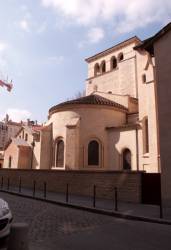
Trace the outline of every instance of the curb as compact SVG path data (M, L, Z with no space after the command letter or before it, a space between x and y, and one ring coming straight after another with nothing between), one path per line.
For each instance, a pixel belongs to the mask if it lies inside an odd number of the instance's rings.
M7 194L16 195L25 198L33 199L38 201L42 201L48 203L61 206L68 207L74 209L76 209L90 212L100 214L114 217L119 218L130 220L139 221L145 222L162 224L167 225L171 225L171 221L160 219L147 217L132 215L115 211L111 211L97 208L93 208L76 204L67 203L65 202L55 201L47 199L36 197L31 196L15 192L4 190L0 190L0 192L9 193Z

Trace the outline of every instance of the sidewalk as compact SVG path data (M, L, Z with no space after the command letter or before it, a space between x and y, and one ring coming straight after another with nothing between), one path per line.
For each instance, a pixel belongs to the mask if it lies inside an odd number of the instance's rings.
M94 206L94 202L93 197L82 196L70 194L69 193L67 198L65 193L60 193L46 191L46 199L44 196L44 192L41 190L36 190L34 195L34 191L31 189L22 188L20 193L18 187L10 187L8 191L6 187L0 190L1 191L8 192L28 197L32 197L37 198L43 200L54 202L65 205L69 205L74 207L87 209L98 210L97 212L101 212L100 211L108 213L114 213L119 215L124 215L125 218L138 217L147 219L146 222L149 219L156 220L156 222L168 221L169 224L171 224L171 208L168 208L164 210L163 215L164 213L163 219L160 219L160 210L159 206L155 205L137 204L139 203L124 202L118 201L117 207L118 207L117 211L116 212L115 202L114 200L110 200L106 199L96 198L95 203L95 208Z

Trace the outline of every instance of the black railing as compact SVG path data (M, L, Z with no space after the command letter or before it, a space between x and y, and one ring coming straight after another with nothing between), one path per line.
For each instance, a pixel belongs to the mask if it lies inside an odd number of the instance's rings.
M90 191L89 196L82 196L77 194L73 194L71 184L67 183L65 187L65 191L61 193L62 192L54 192L48 191L48 185L46 181L42 183L37 183L34 179L32 183L32 188L28 188L24 187L24 182L20 176L18 182L18 187L15 187L11 184L13 184L13 180L11 180L11 182L9 177L4 178L2 175L1 180L1 184L0 186L2 191L7 191L13 193L18 193L27 196L34 198L43 198L46 200L53 200L54 196L52 195L57 195L57 197L60 193L62 197L62 202L73 204L75 204L76 203L72 201L75 199L77 204L81 205L80 200L80 196L83 201L84 197L86 202L89 201L89 206L95 208L104 208L100 205L99 205L101 200L103 200L102 204L108 200L110 199L103 198L104 194L104 190L102 186L96 185L90 186ZM113 199L109 200L115 203L114 204L113 210L117 212L118 210L119 212L118 203L118 196L119 192L118 187L113 187L113 189L110 187L106 192L111 192L109 193L113 194ZM159 217L163 219L163 214L162 199L158 205L159 207ZM38 188L38 187L42 186L42 189ZM61 201L56 199L55 199L55 201ZM110 211L112 208L112 206L110 206Z

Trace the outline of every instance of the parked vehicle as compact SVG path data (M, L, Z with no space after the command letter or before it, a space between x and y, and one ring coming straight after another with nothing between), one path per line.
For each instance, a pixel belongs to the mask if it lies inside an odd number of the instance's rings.
M0 238L2 238L6 236L10 233L10 229L12 221L12 214L9 207L8 203L4 200L0 198Z

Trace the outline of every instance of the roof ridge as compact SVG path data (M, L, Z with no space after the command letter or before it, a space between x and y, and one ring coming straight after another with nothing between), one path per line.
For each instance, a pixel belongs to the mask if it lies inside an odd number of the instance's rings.
M128 111L128 109L124 106L116 102L109 99L96 94L91 94L89 95L75 99L74 99L64 102L58 104L49 109L49 114L51 114L55 112L58 108L62 108L62 107L70 105L81 105L85 104L90 105L101 105L112 106L116 108L121 109L124 111Z
M153 43L161 37L171 29L171 22L170 22L162 28L156 33L152 36L148 38L143 41L142 42L141 44L134 47L135 51L136 50L140 48L141 49L145 49L152 53L153 54L154 52L152 48L150 48L150 46L153 47Z
M94 55L86 58L85 61L88 62L92 61L93 59L102 55L105 53L106 55L106 53L110 53L111 51L112 50L113 50L125 43L131 42L131 40L136 40L140 42L141 42L141 40L138 36L134 35L136 36L133 36L125 40L120 42L109 48L97 53Z

